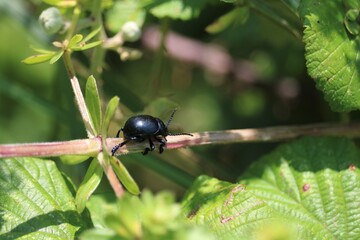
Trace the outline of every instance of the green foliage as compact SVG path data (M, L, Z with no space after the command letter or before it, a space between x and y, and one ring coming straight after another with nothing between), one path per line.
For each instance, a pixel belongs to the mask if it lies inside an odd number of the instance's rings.
M91 163L86 173L84 178L77 191L75 201L77 210L80 214L85 209L86 203L88 199L89 199L91 195L96 189L100 183L103 175L103 170L100 165L98 159L94 158Z
M86 86L86 92L85 97L86 105L89 111L93 126L94 126L95 134L99 134L101 130L102 115L100 103L100 98L99 96L95 78L92 76L90 76L87 81Z
M101 26L91 32L84 38L82 34L77 34L70 38L70 40L64 40L64 42L54 42L53 45L62 50L56 51L51 51L43 49L33 48L34 51L41 53L42 54L35 55L25 58L22 62L26 64L32 64L43 63L49 61L50 64L53 64L59 60L62 56L65 51L84 51L93 48L102 44L102 41L95 41L90 43L86 43L90 40L97 34L101 31Z
M244 171L242 160L252 162L248 155L262 152L241 146L244 150L240 158L237 151L230 153L228 146L217 147L223 150L203 149L185 150L180 154L166 151L163 155L131 155L120 160L108 154L107 138L127 116L139 111L163 118L178 105L184 110L183 121L196 131L248 127L247 121L254 125L279 124L273 118L291 113L292 93L308 89L302 85L294 90L281 84L287 79L299 85L306 74L297 63L296 49L303 56L302 39L304 43L308 71L334 111L344 112L358 109L360 104L359 67L360 3L355 0L316 1L306 0L267 1L263 0L176 0L94 1L42 0L48 4L62 9L51 8L50 16L45 14L40 19L46 30L59 40L52 42L57 50L33 49L37 54L23 60L26 65L47 62L53 64L64 56L66 68L83 79L92 74L84 85L81 81L79 86L85 86L85 109L89 112L93 136L101 138L103 151L94 156L87 170L80 166L72 166L77 172L87 172L74 195L73 186L50 161L28 158L0 160L0 239L67 239L76 238L84 230L80 239L211 239L215 233L217 239L356 239L360 238L359 223L359 150L349 140L332 138L306 138L283 145ZM39 88L45 83L38 81L35 92L47 92L38 99L21 88L13 66L0 73L0 92L22 103L39 105L54 118L53 131L46 136L52 140L76 138L83 135L73 133L78 128L74 115L72 97L59 80L48 89ZM166 178L187 189L194 177L205 172L225 178L244 172L236 185L202 175L190 188L183 202L183 212L172 194L165 192L153 195L147 190L139 197L126 194L124 198L108 202L105 194L92 196L110 166L130 194L139 195L141 190L129 172L136 173L146 186L153 184L153 188L162 190ZM130 48L138 44L123 45L127 41L137 41L141 36L141 27L155 24L162 25L160 47L154 58L148 57L133 63L120 64L105 52L112 49L124 60L133 60L141 55L139 50ZM192 52L189 62L207 68L204 75L191 70L165 56L178 57L167 44L165 33L179 30L197 40L187 40L175 35L175 39L194 44L194 50L179 45L182 53ZM32 112L28 111L16 119L11 117L23 109L12 108L1 115L9 117L14 125L33 127ZM66 156L61 156L62 163L75 165L87 160L89 156ZM18 40L29 36L15 35L8 38L9 32L1 32L7 25L2 22L0 30L4 39L18 45ZM93 50L80 55L74 67L67 65L71 52ZM13 56L15 47L1 43L0 49L18 61L24 56ZM225 71L222 77L210 73L215 64ZM160 180L147 176L149 168L162 176ZM0 106L13 106L13 102L1 96ZM21 80L33 79L47 73L43 70ZM91 213L93 229L88 229L89 223L86 206ZM228 51L215 49L212 43L221 43ZM113 95L121 96L121 111L113 118L119 104L119 97ZM101 106L106 104L102 98L109 100L103 117ZM297 76L286 68L291 65L296 70ZM220 58L211 58L212 49ZM100 98L97 80L101 83L101 94ZM12 81L3 80L3 72ZM299 95L295 102L305 100ZM297 122L309 120L296 117ZM130 172L124 165L131 163ZM321 105L317 110L324 111L325 106ZM302 38L302 24L306 29ZM7 56L0 65L7 64ZM241 79L249 74L249 81ZM70 98L71 105L63 104ZM106 37L110 31L115 37ZM28 134L19 130L19 136ZM111 60L105 63L105 55ZM314 117L308 111L304 115ZM50 96L55 97L49 105ZM5 122L2 116L0 126ZM81 179L77 174L74 179Z
M99 229L86 230L80 237L80 239L113 239L116 237L120 239L186 239L212 239L212 236L201 228L187 224L180 215L180 205L175 203L174 196L167 192L162 192L156 195L151 194L148 190L144 190L140 198L129 195L125 195L122 199L112 203L105 200L103 196L93 196L88 203L88 207L95 225ZM103 207L102 211L99 211L99 206Z
M87 227L88 218L84 215L80 216L76 210L74 199L69 188L71 184L65 180L52 161L33 158L15 158L11 159L0 159L0 239L67 239L74 238L76 235Z
M301 2L300 11L301 15L304 19L304 27L305 27L303 40L305 44L308 73L316 80L316 85L320 90L324 92L325 97L334 111L343 112L359 109L360 105L360 60L359 56L360 50L359 46L360 42L360 37L356 32L360 25L356 23L357 27L353 26L354 22L349 17L350 13L345 8L342 0L317 2L309 0L305 0Z
M140 190L137 184L131 176L124 165L116 158L112 156L110 159L110 163L115 173L121 182L125 187L131 194L138 195L140 192Z
M107 136L107 131L110 124L110 122L118 106L119 102L119 97L115 96L109 102L106 109L104 119L103 117L102 130L102 136L105 137Z
M190 222L207 226L221 239L260 239L265 236L273 236L269 239L359 239L360 235L359 226L359 220L360 209L356 207L360 204L358 196L360 192L360 172L358 168L360 164L360 153L353 143L346 139L338 138L312 138L308 137L281 146L276 150L251 166L240 179L238 183L233 184L204 176L198 178L187 194L183 202L184 211Z

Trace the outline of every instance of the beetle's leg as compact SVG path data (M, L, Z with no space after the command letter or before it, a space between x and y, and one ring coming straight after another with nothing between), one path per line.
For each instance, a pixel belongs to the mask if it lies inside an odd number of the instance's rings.
M112 156L114 156L115 152L121 147L130 141L126 140L125 141L119 144L118 144L112 148L111 153L112 151Z
M161 138L162 137L155 136L154 138L160 143L159 148L159 153L161 154L164 150L165 144L166 146L166 141L167 141L165 137Z
M153 151L155 148L155 146L151 139L151 138L148 139L149 141L150 148L145 148L144 152L141 154L146 155L149 151Z
M123 129L122 127L118 132L117 131L116 138L118 138L120 134L120 133Z

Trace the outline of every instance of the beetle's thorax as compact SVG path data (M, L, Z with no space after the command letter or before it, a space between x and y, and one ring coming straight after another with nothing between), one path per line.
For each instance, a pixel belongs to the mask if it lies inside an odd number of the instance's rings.
M161 135L166 136L167 134L167 129L165 125L160 119L147 115L138 115L132 117L127 120L123 128L124 138L127 139L138 139L139 137L144 138L148 138L157 135Z

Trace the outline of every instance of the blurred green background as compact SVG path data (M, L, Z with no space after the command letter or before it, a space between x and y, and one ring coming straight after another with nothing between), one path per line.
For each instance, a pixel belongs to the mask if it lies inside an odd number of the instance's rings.
M207 6L198 17L188 21L158 19L150 15L146 17L143 31L148 33L155 26L159 29L168 28L168 34L177 34L180 40L187 40L207 49L203 54L216 49L215 53L221 52L225 56L227 61L216 55L194 56L194 61L184 61L181 57L172 55L162 49L151 49L147 44L151 35L143 35L142 40L126 45L143 51L142 59L123 62L115 52L106 52L103 73L97 80L104 106L113 95L120 96L121 104L110 129L109 136L115 136L117 131L128 117L135 113L143 112L157 116L166 121L175 105L179 108L170 127L173 131L195 132L301 124L338 120L338 116L332 113L306 72L303 43L283 28L255 12L251 12L246 24L233 24L220 33L210 34L204 29L223 14L231 10L234 6L220 2ZM74 103L71 86L62 62L54 64L24 65L21 60L33 54L30 45L50 49L56 37L46 35L39 25L37 16L48 6L36 0L28 1L0 1L0 144L68 140L86 138L86 134L79 114ZM275 147L275 143L253 143L204 146L178 150L168 151L161 155L155 152L145 157L137 154L120 157L142 189L149 188L153 190L170 189L181 195L197 175L206 174L234 182L248 165ZM88 75L92 74L88 69L90 57L86 53L72 54L80 82L83 86ZM87 162L74 166L65 166L55 159L63 171L71 177L77 185L86 173ZM99 191L111 191L105 179ZM206 60L208 65L199 63L198 59ZM185 54L190 49L177 49Z

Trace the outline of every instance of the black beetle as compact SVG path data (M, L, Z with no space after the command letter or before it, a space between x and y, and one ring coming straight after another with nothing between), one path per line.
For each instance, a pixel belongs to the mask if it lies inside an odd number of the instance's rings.
M166 136L185 135L193 136L192 134L186 133L168 133L168 127L174 116L176 108L172 113L166 125L165 125L163 121L158 118L148 115L137 115L130 118L126 121L124 127L119 130L116 137L119 137L120 132L123 131L124 138L124 142L117 145L111 150L113 156L118 149L129 142L129 141L140 142L147 140L149 141L150 148L146 147L142 155L146 155L149 151L153 151L155 148L153 141L154 139L160 143L159 148L159 153L163 152L167 141Z

